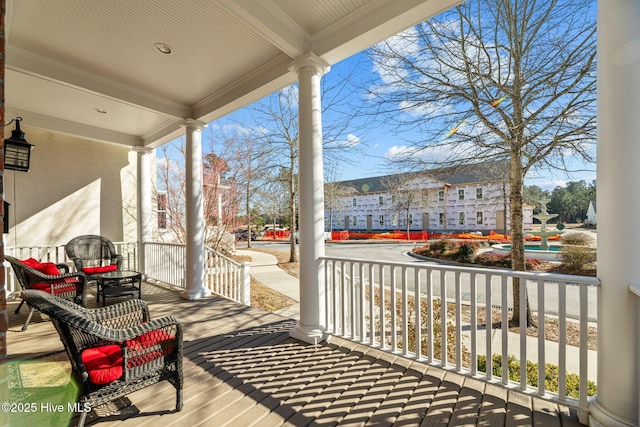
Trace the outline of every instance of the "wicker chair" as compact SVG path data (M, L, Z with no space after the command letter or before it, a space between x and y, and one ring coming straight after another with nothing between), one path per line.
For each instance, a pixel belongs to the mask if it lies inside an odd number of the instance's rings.
M65 264L41 263L34 259L30 259L22 261L10 256L5 255L5 260L10 263L14 271L19 284L22 290L31 289L36 289L56 295L62 298L71 299L76 303L86 307L87 297L86 276L82 273L69 273L69 267ZM30 306L31 309L23 326L22 331L26 330L35 310L33 306ZM18 306L15 312L17 315L25 301L24 298Z
M183 405L182 394L183 383L182 360L183 355L182 336L182 325L176 317L168 316L151 320L147 305L143 300L135 299L96 309L84 308L52 295L34 290L27 290L22 293L28 303L49 316L59 335L71 362L72 374L80 386L79 405L95 407L125 396L135 391L165 380L176 388L176 411L180 411ZM77 426L83 426L88 413L82 412Z
M98 235L83 235L71 239L65 246L65 251L68 258L74 263L76 270L86 273L89 281L94 281L96 275L103 273L122 269L123 258L122 255L116 253L115 247L111 241L105 237Z

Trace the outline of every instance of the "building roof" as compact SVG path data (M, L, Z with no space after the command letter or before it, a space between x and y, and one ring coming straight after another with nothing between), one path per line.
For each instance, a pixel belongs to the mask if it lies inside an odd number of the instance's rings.
M422 176L426 178L442 182L442 184L455 185L490 182L503 180L504 171L508 171L508 163L497 161L486 162L453 166L414 172L410 172L357 179L337 182L336 184L355 189L358 193L367 193L384 192L389 190L400 183Z

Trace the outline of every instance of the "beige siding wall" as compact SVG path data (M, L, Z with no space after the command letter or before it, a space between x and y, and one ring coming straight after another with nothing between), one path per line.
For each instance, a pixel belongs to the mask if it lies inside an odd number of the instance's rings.
M5 198L10 205L10 232L5 237L5 245L12 246L49 245L64 244L73 237L83 234L101 234L115 241L136 240L136 155L127 147L105 144L57 133L42 131L23 126L27 141L35 145L31 154L31 170L27 172L5 171Z

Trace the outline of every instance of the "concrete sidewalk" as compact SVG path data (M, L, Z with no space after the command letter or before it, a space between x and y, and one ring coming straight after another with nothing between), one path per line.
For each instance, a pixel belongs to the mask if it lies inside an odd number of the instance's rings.
M299 286L299 280L285 272L277 266L277 258L273 255L262 252L249 250L237 250L236 254L251 257L252 261L250 262L251 274L255 279L264 285L296 301L296 304L284 308L275 312L278 314L294 319L299 320L300 301Z

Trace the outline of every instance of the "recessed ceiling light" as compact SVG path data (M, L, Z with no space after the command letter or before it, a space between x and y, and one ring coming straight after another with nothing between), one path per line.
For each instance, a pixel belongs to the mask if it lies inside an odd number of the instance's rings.
M161 53L166 55L171 54L172 50L167 44L161 43L156 43L155 46L156 50Z
M100 108L95 108L94 110L99 113L102 114L107 114L107 110Z

